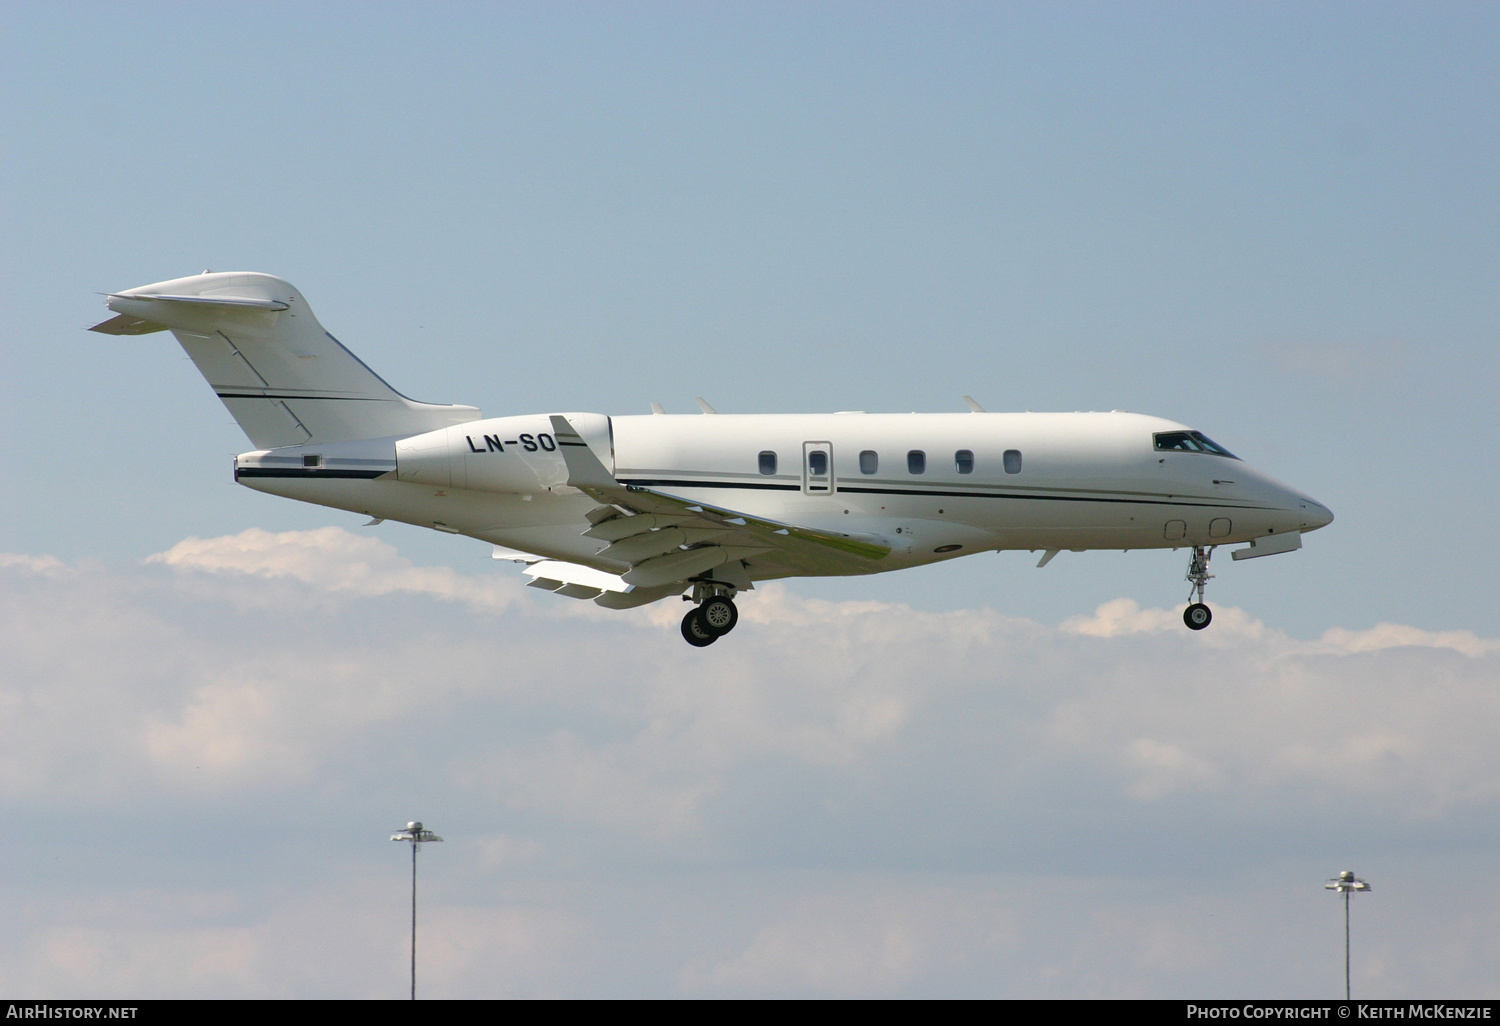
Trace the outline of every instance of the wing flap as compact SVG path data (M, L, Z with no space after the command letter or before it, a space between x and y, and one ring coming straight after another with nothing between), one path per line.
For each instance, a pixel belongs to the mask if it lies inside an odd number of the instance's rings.
M631 585L616 575L590 567L558 560L542 560L527 567L523 573L533 578L534 585L556 591L560 588L591 589L593 593L585 595L563 589L562 593L577 597L592 598L605 591L626 592L632 590Z
M687 580L727 562L730 557L728 552L721 546L707 546L702 548L675 551L635 564L632 569L622 576L623 580L635 586L648 588L667 585L672 582Z
M671 582L662 585L644 586L629 582L619 576L590 567L558 560L547 560L534 558L524 572L532 578L527 585L572 598L594 600L597 605L613 609L633 608L679 594L682 590L681 586ZM496 556L515 560L521 554Z
M583 536L611 542L616 542L659 528L674 527L691 522L696 518L689 514L669 516L649 514L640 514L633 516L620 516L617 510L614 518L597 524L583 533Z

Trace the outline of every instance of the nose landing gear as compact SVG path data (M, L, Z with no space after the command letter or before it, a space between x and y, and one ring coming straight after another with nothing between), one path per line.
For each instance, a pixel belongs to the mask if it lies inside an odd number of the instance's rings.
M1212 545L1207 549L1201 546L1194 546L1186 578L1192 586L1190 590L1190 598L1196 598L1184 611L1183 619L1188 628L1196 631L1206 628L1212 621L1212 612L1203 601L1204 590L1207 582L1214 577L1208 573L1208 565L1213 549Z
M683 617L681 628L684 639L694 647L706 647L734 629L738 620L737 608L732 600L733 593L732 589L700 583L694 586L693 600L701 603Z

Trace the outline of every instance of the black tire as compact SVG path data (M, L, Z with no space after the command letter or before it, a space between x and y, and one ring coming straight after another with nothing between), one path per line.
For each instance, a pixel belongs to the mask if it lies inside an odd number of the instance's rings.
M1184 621L1187 627L1195 631L1204 629L1211 623L1212 613L1209 607L1202 603L1193 603L1186 607L1183 616Z
M683 618L681 627L682 635L687 642L695 647L706 647L716 641L718 636L710 632L699 618L699 610L695 608L689 611Z
M718 637L728 634L737 625L738 613L735 604L727 598L715 597L709 599L698 608L697 612L704 627L711 633Z

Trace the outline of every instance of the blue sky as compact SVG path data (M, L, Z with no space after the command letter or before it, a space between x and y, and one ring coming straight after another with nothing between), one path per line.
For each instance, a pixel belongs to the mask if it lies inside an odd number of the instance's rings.
M5 93L10 378L21 387L6 408L13 436L46 422L58 451L131 453L79 470L44 447L9 453L8 465L49 498L44 519L25 501L5 504L7 532L33 548L144 556L211 520L231 526L316 526L328 516L236 494L223 467L242 439L181 361L158 345L77 334L100 314L95 294L209 268L271 270L302 287L326 324L401 389L422 399L476 403L492 414L561 408L642 413L653 398L682 410L700 393L726 411L957 409L965 391L993 409L1131 409L1185 420L1332 506L1342 519L1305 558L1245 568L1217 588L1296 632L1384 619L1497 630L1488 564L1471 552L1493 497L1496 269L1494 12L1481 4L1420 11L1407 5L334 5L232 9L7 5ZM854 586L863 594L938 604L997 600L980 582L1003 576L1016 611L1060 618L1098 597L1176 598L1175 556L1070 560L1043 582L1012 559ZM166 448L174 472L144 486L141 460ZM114 389L137 401L132 417L94 398ZM483 553L443 543L430 557L458 562ZM85 497L109 493L113 513L102 518ZM176 445L188 423L201 445Z
M346 846L421 813L447 835L485 839L488 862L433 855L469 867L441 915L532 927L539 993L606 993L556 967L630 939L609 911L701 879L692 944L648 946L645 993L981 993L916 909L1004 906L973 929L1019 966L1005 993L1186 993L1206 976L1192 903L1216 893L1191 864L1163 870L1162 845L1242 867L1273 907L1292 873L1315 884L1354 857L1385 858L1413 896L1448 867L1493 851L1500 763L1457 742L1492 688L1500 623L1488 526L1500 495L1496 404L1500 261L1500 11L1487 4L84 4L0 7L0 196L4 466L0 550L14 554L7 655L17 684L5 730L41 746L3 789L13 815L39 815L78 844L77 875L29 861L46 895L0 972L12 993L255 993L277 977L262 942L335 864L373 880L381 857ZM364 538L397 581L404 562L474 590L516 584L483 545L264 497L232 485L228 458L249 445L170 339L93 336L104 293L207 269L271 271L297 284L328 328L407 395L504 412L690 410L697 394L725 412L960 410L966 392L993 410L1126 409L1184 420L1334 509L1339 519L1294 555L1219 567L1210 591L1228 640L1191 648L1150 618L1186 598L1181 553L1066 554L1041 571L1023 554L988 555L872 580L799 582L764 596L768 627L735 634L737 685L706 679L649 611L601 621L522 591L455 620L442 589L342 590L309 579L296 618L277 608L287 566L249 540L271 531L318 565ZM252 645L223 645L221 664L149 657L215 633L282 639L299 624L378 678L368 640L410 624L460 654L481 622L546 639L540 649L490 651L444 674L537 659L571 697L492 686L424 713L429 745L458 730L457 754L404 790L378 757L418 690L319 740L278 735L320 708L319 686L278 691ZM1123 887L1119 953L1134 921L1159 932L1157 969L1089 949L1097 973L1068 976L1086 937L1013 906L1065 852L1082 854L1046 880L1062 895ZM85 888L92 859L123 860L86 826L118 803L106 783L140 770L130 812L200 839L175 865L201 879L192 895L123 870ZM895 607L920 620L933 648L969 637L953 672L996 675L988 698L911 697L897 670L852 658ZM238 908L223 965L195 979L154 972L129 904L144 894L168 908ZM683 722L713 721L718 688L768 717L765 742L705 768L692 746L633 763L658 703L686 702ZM1095 763L1067 744L1068 673L1104 681L1088 700L1123 713L1160 682L1182 675L1187 720L1103 738ZM1314 992L1313 982L1250 956L1278 925L1248 910L1223 948L1224 994ZM344 823L280 878L258 875L235 816L256 824L290 803L300 830ZM562 765L634 781L643 828L624 826L574 790L542 799L527 789ZM1397 795L1319 827L1313 780L1362 767ZM1011 792L958 790L993 749L963 726L978 714L1019 754ZM1405 979L1392 993L1494 994L1493 957ZM121 700L122 740L109 758L68 741L66 714ZM810 772L877 859L834 844L800 797ZM1301 736L1318 707L1294 680L1333 702L1378 702L1346 737ZM225 769L184 807L175 771L199 728ZM796 615L834 626L842 656L787 663ZM376 993L354 957L294 993ZM548 881L549 901L487 890L479 865ZM381 886L349 885L329 923L365 923ZM446 993L484 996L491 979L455 953ZM236 689L272 725L264 737L219 736L237 718ZM240 560L146 561L197 537ZM169 952L206 927L186 911L151 934ZM949 793L989 835L922 818ZM982 859L986 838L1024 827L1036 850ZM774 682L841 683L826 707L807 707ZM864 906L884 910L895 948L865 950ZM1298 670L1269 691L1219 659ZM1261 712L1238 732L1216 735L1235 698ZM764 921L712 896L736 888L759 895ZM827 728L838 762L786 744ZM638 665L620 686L640 700L612 704L609 666ZM118 918L69 919L80 892ZM1292 737L1274 772L1248 754ZM1478 924L1464 952L1494 951L1497 934ZM824 977L806 973L805 946L829 953ZM34 950L122 952L48 962ZM1031 940L1059 958L1024 969ZM125 599L84 615L93 590ZM1440 712L1418 727L1414 691ZM641 834L621 865L604 855ZM1422 963L1396 946L1384 966ZM930 826L933 845L897 843Z

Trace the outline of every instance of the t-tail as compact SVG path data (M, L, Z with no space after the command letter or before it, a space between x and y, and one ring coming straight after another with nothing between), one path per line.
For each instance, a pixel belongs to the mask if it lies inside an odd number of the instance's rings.
M118 315L90 329L120 336L170 330L254 445L260 449L371 438L404 437L478 419L481 411L471 406L421 404L398 393L322 327L303 298L289 283L275 276L250 272L204 273L109 294L106 305Z

